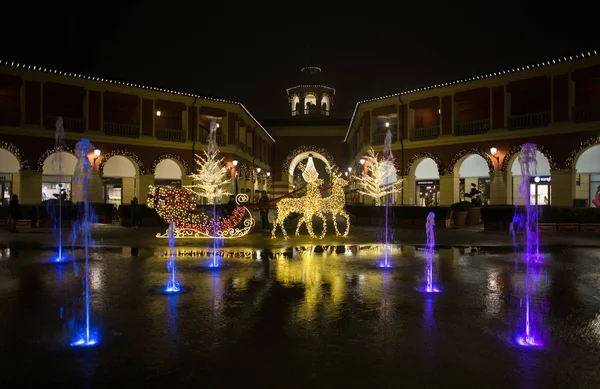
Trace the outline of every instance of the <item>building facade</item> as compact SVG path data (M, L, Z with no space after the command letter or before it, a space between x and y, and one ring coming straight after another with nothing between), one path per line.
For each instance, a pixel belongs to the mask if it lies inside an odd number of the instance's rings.
M78 191L74 189L73 177L76 161L73 151L76 142L85 137L100 151L89 156L94 172L89 193L91 202L128 203L136 195L142 204L146 202L148 186L155 183L182 185L192 184L188 176L195 167L194 155L205 147L210 121L214 119L218 122L217 139L223 161L230 169L232 191L243 188L254 190L267 189L272 179L270 175L274 139L241 103L119 82L14 63L1 62L0 67L0 187L4 203L12 193L18 194L23 204L34 204L57 196L62 190L69 200L77 201ZM64 144L56 143L56 123L59 116L63 117L64 131Z
M289 117L257 121L247 109L238 102L91 77L5 61L0 62L0 192L5 202L12 193L18 194L23 204L35 204L65 192L69 199L77 201L78 192L72 179L76 161L72 150L76 142L85 136L99 151L89 155L94 171L90 195L93 202L128 203L135 195L145 204L149 184L190 185L189 175L195 168L194 155L205 149L210 120L218 122L217 140L223 160L232 178L230 192L244 189L268 191L274 198L298 189L296 179L302 162L310 155L324 168L336 165L350 178L366 170L360 162L369 147L381 150L387 130L392 131L392 149L401 179L395 201L397 205L448 205L464 199L472 185L483 192L486 204L513 204L518 187L522 182L517 158L521 145L526 142L535 143L538 149L537 176L532 179L532 204L595 206L594 199L600 200L600 57L593 52L359 102L350 120L335 117L335 89L323 83L321 69L314 66L303 67L301 82L287 89ZM357 191L351 179L348 202L370 204ZM64 143L56 142L56 120L63 117L65 131Z
M537 176L531 179L532 204L566 206L597 206L600 188L600 59L595 51L528 66L359 102L356 107L345 137L354 174L359 174L364 168L359 162L370 146L380 151L388 128L392 130L393 139L392 150L403 181L399 184L402 190L395 200L396 205L449 205L462 200L473 185L482 191L486 204L513 204L522 182L518 156L522 143L531 142L537 145ZM354 200L361 202L365 201L358 196Z

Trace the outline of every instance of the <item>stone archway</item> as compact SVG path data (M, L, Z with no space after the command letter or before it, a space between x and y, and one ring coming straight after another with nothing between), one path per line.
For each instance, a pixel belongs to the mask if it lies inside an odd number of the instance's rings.
M445 172L441 160L437 155L426 152L414 154L405 166L405 177L406 183L402 194L404 201L404 205L423 205L425 197L439 202L440 190L440 186L439 182ZM422 189L428 192L423 193Z
M140 179L142 175L145 175L146 171L137 155L128 151L114 150L104 155L98 169L102 176L102 191L104 195L104 201L115 204L117 206L121 204L128 204L134 197L138 197L141 203L145 203L145 196L141 196L141 194L147 193L147 189L140 194Z
M312 145L301 146L291 151L288 155L282 166L282 181L275 183L274 197L278 197L294 190L294 172L300 162L308 158L309 154L312 154L313 158L316 160L322 161L327 169L334 170L337 168L332 155L326 150Z
M516 145L505 155L500 168L501 172L505 181L506 193L506 204L515 204L519 197L519 186L522 182L518 161L519 154L523 145ZM558 169L558 166L553 156L543 145L535 144L537 155L537 175L544 176L553 176ZM549 204L552 204L552 194L548 194Z

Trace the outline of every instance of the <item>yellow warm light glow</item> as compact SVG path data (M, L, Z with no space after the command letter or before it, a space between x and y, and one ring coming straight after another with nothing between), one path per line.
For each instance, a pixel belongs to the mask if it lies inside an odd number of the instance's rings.
M159 110L156 111L156 116L160 117L161 115L161 111Z
M349 216L344 209L345 205L345 197L344 188L347 184L347 181L341 177L341 173L330 171L332 178L332 187L330 197L323 198L319 190L319 186L323 184L323 180L318 179L308 182L306 195L300 198L284 198L277 203L277 217L271 233L273 239L276 237L277 226L281 227L284 238L288 238L287 233L284 227L284 220L292 213L298 213L302 215L299 220L297 225L296 234L298 237L300 228L305 223L309 234L313 238L321 239L326 235L327 229L327 224L324 214L331 212L336 235L342 235L339 231L337 225L336 216L340 215L344 217L346 222L346 230L343 235L347 237L350 227ZM314 215L318 217L323 221L323 231L319 237L314 233L312 221ZM309 169L311 160L309 156L309 163L305 169L304 167L303 178L312 180L315 176Z
M393 173L395 176L395 169L386 169L384 164L389 162L384 158L380 159L378 154L370 147L367 154L365 164L366 173L355 177L359 184L360 188L358 191L361 194L374 198L376 207L377 206L381 205L381 200L384 196L400 192L396 185L399 181L387 185L385 184Z
M231 179L224 179L229 170L223 162L223 159L217 159L219 151L210 152L204 151L204 157L197 154L195 156L197 167L198 165L197 173L190 175L195 184L184 187L197 190L198 194L211 202L215 201L219 198L231 194L222 187L229 183Z

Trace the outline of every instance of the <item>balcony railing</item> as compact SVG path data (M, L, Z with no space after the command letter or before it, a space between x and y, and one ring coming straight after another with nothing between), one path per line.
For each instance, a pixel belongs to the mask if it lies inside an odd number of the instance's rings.
M75 118L63 117L63 126L65 131L72 132L82 132L85 130L85 126L84 119ZM44 115L44 127L53 130L56 128L56 122L59 116Z
M508 126L510 130L526 129L533 128L546 127L550 122L550 111L542 112L519 115L508 116Z
M186 138L184 130L180 129L175 129L165 128L163 129L156 129L156 138L159 140L171 141L180 142L185 142Z
M490 119L483 119L479 120L465 122L455 123L455 135L459 136L468 135L487 133L490 128Z
M138 138L140 134L140 126L137 124L124 124L120 123L104 122L103 127L104 132L106 135L122 137Z
M419 128L414 128L412 132L411 140L424 140L433 139L437 138L440 134L440 126L435 126L431 127Z
M590 105L586 106L577 106L573 108L573 120L576 122L583 122L600 121L600 105Z
M373 135L373 145L381 145L385 143L385 141L386 133L376 133L374 134ZM392 133L392 138L391 142L393 143L395 142L397 137L395 133L393 131Z

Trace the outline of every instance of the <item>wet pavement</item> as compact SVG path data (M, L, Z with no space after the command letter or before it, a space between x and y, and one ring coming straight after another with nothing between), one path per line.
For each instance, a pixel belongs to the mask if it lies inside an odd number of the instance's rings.
M367 243L317 246L301 245L227 245L219 252L224 256L218 269L211 269L207 245L194 241L176 247L179 283L191 289L185 294L169 296L158 293L169 277L165 266L169 253L165 240L158 240L156 247L131 245L119 246L100 245L90 260L90 307L92 328L100 343L94 348L69 348L84 322L83 286L84 260L59 265L50 262L55 251L34 246L25 234L11 234L10 243L0 248L0 388L47 387L75 388L120 386L161 388L168 387L356 388L364 386L422 388L596 388L600 386L600 249L556 247L544 250L544 264L540 266L531 295L533 320L543 347L531 348L519 346L517 340L524 331L525 268L518 263L509 245L440 247L434 257L436 283L442 292L428 295L421 292L425 257L418 246L394 246L392 269L378 268L381 247ZM116 234L134 243L130 235L147 235L149 231L116 229L103 233L104 243L116 241ZM257 235L245 239L261 242L275 242ZM38 245L43 246L45 235L39 234ZM81 260L81 249L73 253Z

